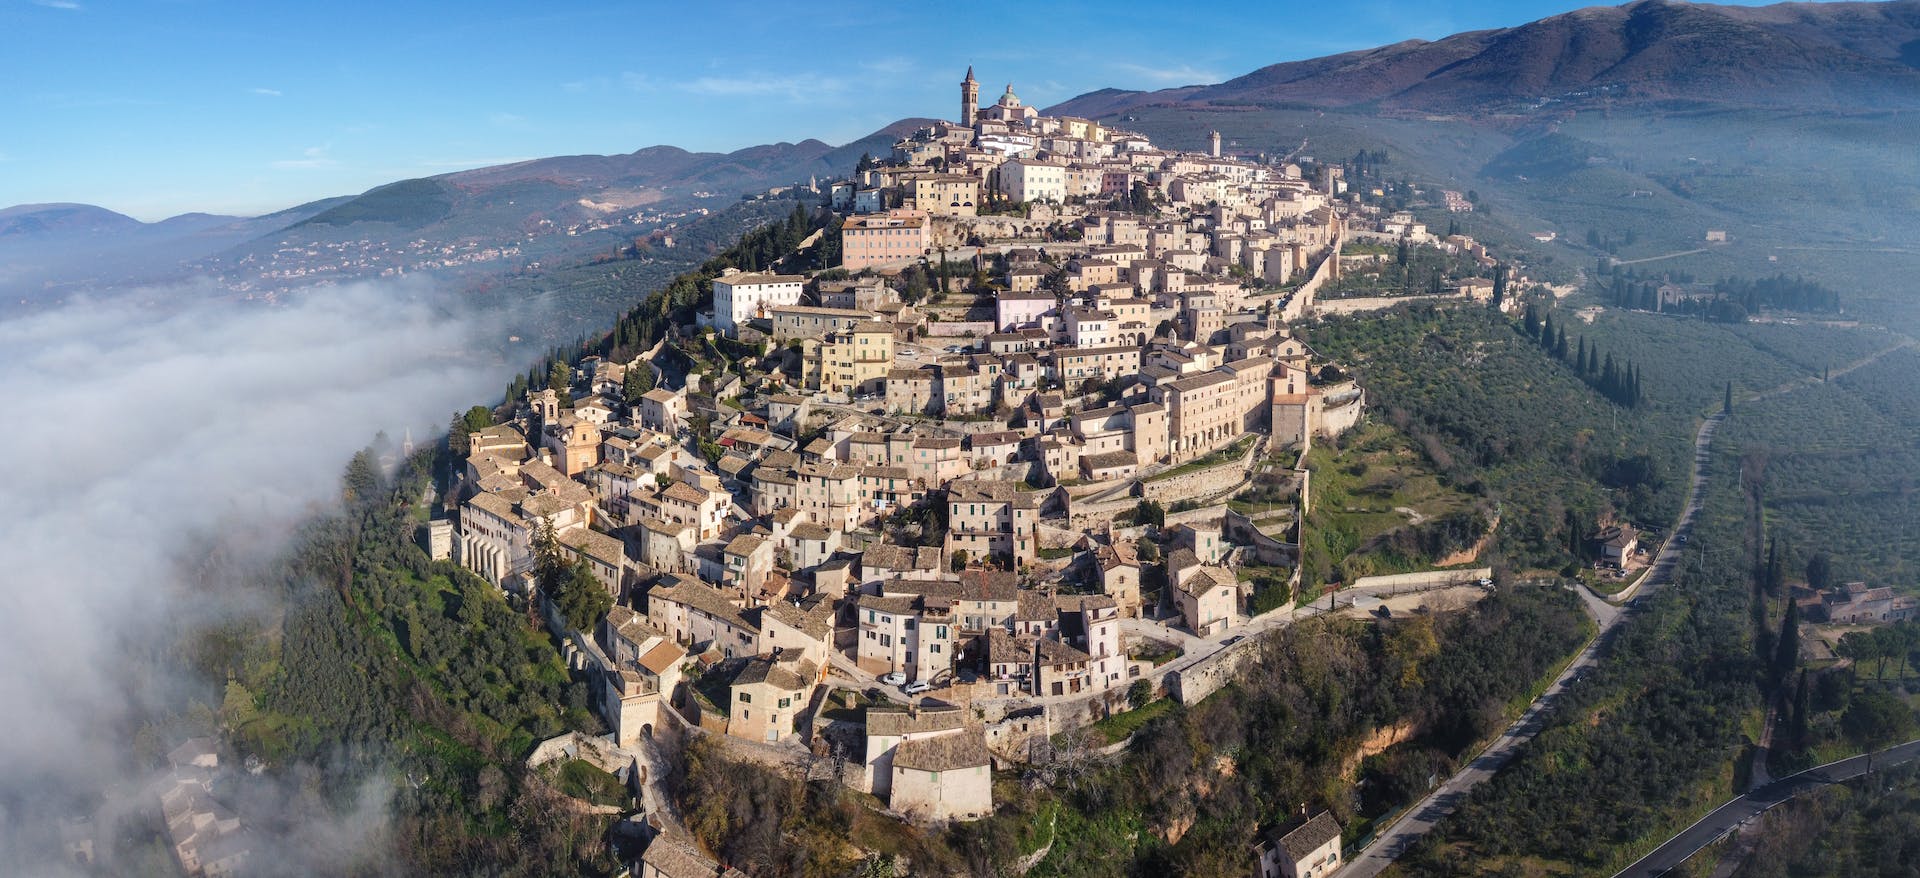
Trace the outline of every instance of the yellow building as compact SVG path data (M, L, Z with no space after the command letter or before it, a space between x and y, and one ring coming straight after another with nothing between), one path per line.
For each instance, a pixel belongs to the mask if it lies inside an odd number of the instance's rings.
M980 179L969 175L959 174L925 174L917 177L912 181L916 208L932 216L956 216L971 217L977 214Z
M892 326L868 320L843 331L829 333L819 340L803 340L803 379L808 389L851 394L884 390L888 372L894 361Z

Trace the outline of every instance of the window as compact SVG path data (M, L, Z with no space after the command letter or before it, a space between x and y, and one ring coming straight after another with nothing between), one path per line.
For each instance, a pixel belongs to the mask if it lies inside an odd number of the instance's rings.
M749 692L742 692L740 695L740 699L742 703L751 703L751 697Z

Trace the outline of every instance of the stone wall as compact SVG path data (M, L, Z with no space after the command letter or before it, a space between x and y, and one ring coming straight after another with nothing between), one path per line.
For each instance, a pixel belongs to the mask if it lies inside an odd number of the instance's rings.
M1358 577L1350 588L1365 588L1407 590L1444 587L1473 583L1492 576L1491 567L1477 567L1448 570L1438 570L1401 574Z
M1316 292L1331 278L1341 242L1337 237L1328 251L1328 256L1321 259L1308 280L1294 293L1292 298L1281 312L1281 318L1289 322L1298 320L1314 311Z
M1248 479L1248 456L1242 458L1205 469L1190 472L1167 478L1142 482L1143 492L1148 499L1156 500L1166 505L1183 500L1206 500L1234 489ZM1261 444L1257 442L1248 451L1249 456L1258 450Z
M1083 728L1116 713L1127 710L1126 687L1118 687L1083 698L1043 701L994 702L982 709L984 733L988 749L999 758L1015 762L1026 762L1032 741Z
M942 320L927 323L925 329L928 337L947 338L969 336L984 336L993 332L995 327L992 321L951 321Z
M1470 304L1473 300L1458 293L1446 293L1438 295L1422 294L1398 296L1358 297L1320 300L1314 307L1315 313L1325 315L1357 314L1385 310L1404 303L1423 302L1434 304Z
M1139 500L1132 497L1123 497L1117 499L1083 504L1070 502L1070 527L1077 528L1097 527L1123 512L1130 512L1137 507Z
M1237 679L1239 670L1258 656L1258 645L1264 639L1258 636L1250 636L1192 665L1166 675L1165 685L1168 695L1189 706L1197 703Z
M1063 548L1072 546L1081 536L1082 531L1045 524L1039 524L1036 529L1039 548Z
M1314 432L1323 437L1337 437L1358 424L1365 412L1365 392L1356 382L1346 382L1325 388L1322 394L1314 398Z
M1274 565L1295 565L1298 560L1299 545L1282 541L1262 533L1252 519L1230 509L1225 509L1222 529L1224 538L1246 547L1248 553L1256 560L1263 564Z
M1227 509L1224 503L1180 512L1169 512L1165 517L1165 524L1169 528L1179 524L1198 525L1209 525L1221 528Z

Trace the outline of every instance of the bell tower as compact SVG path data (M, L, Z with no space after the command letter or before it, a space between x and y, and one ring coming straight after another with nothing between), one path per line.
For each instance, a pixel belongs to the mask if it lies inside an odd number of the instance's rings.
M961 125L969 127L975 124L978 112L979 86L970 64L967 71L965 78L961 84L961 113L959 121Z

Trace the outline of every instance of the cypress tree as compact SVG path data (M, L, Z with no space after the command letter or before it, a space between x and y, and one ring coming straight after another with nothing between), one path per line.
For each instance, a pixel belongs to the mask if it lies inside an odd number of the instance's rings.
M1773 659L1773 674L1776 684L1784 682L1789 674L1797 667L1799 660L1799 613L1796 602L1788 601Z
M1798 751L1806 748L1809 732L1810 697L1807 672L1803 668L1799 673L1790 710L1789 737L1789 746L1791 750Z
M1725 393L1723 405L1723 413L1730 414L1733 408L1733 399L1731 389L1731 383L1729 380L1725 386Z
M1580 336L1578 342L1576 358L1574 362L1574 366L1577 372L1583 375L1587 373L1588 351L1584 336Z

